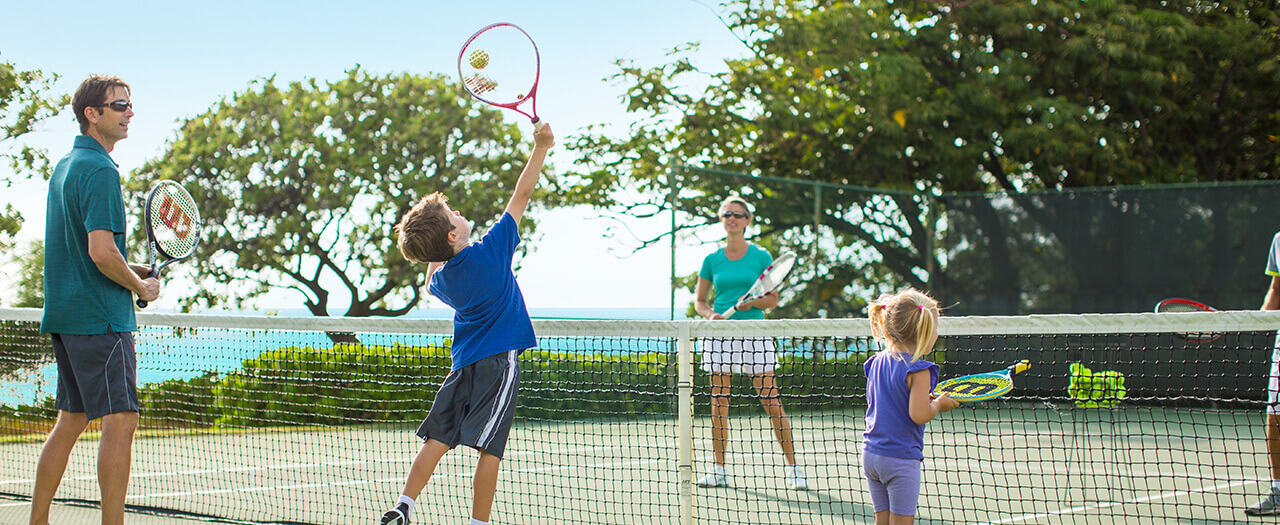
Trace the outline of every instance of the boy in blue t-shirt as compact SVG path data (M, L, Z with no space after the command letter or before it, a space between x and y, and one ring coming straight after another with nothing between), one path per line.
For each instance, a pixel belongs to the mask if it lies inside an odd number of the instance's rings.
M514 254L520 240L517 228L538 180L547 151L554 143L554 135L549 125L534 132L534 149L520 176L502 217L477 243L470 243L471 224L459 213L449 208L446 198L438 192L419 200L396 226L399 248L408 261L428 263L427 273L430 293L455 310L451 371L442 384L429 413L416 433L424 442L412 464L399 500L380 520L383 525L409 525L416 499L427 483L444 453L462 443L481 452L473 479L473 504L470 525L487 525L492 507L501 459L512 421L520 374L518 354L537 343L522 295L511 267Z

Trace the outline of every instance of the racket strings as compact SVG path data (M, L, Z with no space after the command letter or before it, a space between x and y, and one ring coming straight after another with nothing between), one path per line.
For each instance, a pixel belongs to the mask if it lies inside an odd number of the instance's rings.
M506 107L514 107L529 98L537 83L540 61L536 46L533 41L523 30L508 24L496 24L480 31L464 47L459 56L459 71L465 89L474 96L486 102Z
M198 240L200 215L194 199L177 185L163 187L150 200L149 221L158 249L170 258L179 258L190 254L194 249Z
M945 382L937 387L937 393L946 393L957 399L976 398L1010 390L1013 382L1009 379L997 376L978 377L955 381Z

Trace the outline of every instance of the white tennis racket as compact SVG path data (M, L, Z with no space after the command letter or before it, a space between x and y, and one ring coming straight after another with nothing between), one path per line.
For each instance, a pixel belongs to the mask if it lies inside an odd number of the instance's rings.
M166 180L159 183L148 194L145 212L145 219L149 250L150 270L148 277L159 277L162 270L171 263L190 257L195 251L200 239L200 215L194 199L182 186L175 182ZM137 306L144 309L148 302L138 298ZM161 255L167 259L157 266L158 259Z
M741 297L735 305L721 314L725 319L729 318L747 303L761 298L779 288L796 264L796 257L794 253L787 252L782 254L766 268L745 295Z

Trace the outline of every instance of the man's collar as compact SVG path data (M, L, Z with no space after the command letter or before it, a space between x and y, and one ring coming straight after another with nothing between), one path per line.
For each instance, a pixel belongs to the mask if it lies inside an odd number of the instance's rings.
M117 167L119 166L110 155L100 142L96 139L90 136L81 134L75 137L73 148L82 148L94 150L105 156Z

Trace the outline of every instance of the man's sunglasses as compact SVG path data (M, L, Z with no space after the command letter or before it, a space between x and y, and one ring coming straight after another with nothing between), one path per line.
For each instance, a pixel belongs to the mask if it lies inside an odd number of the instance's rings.
M132 108L132 103L124 101L113 101L96 107L109 107L115 111L122 113Z
M741 219L749 217L746 213L739 212L726 212L721 215L722 218L736 218Z

